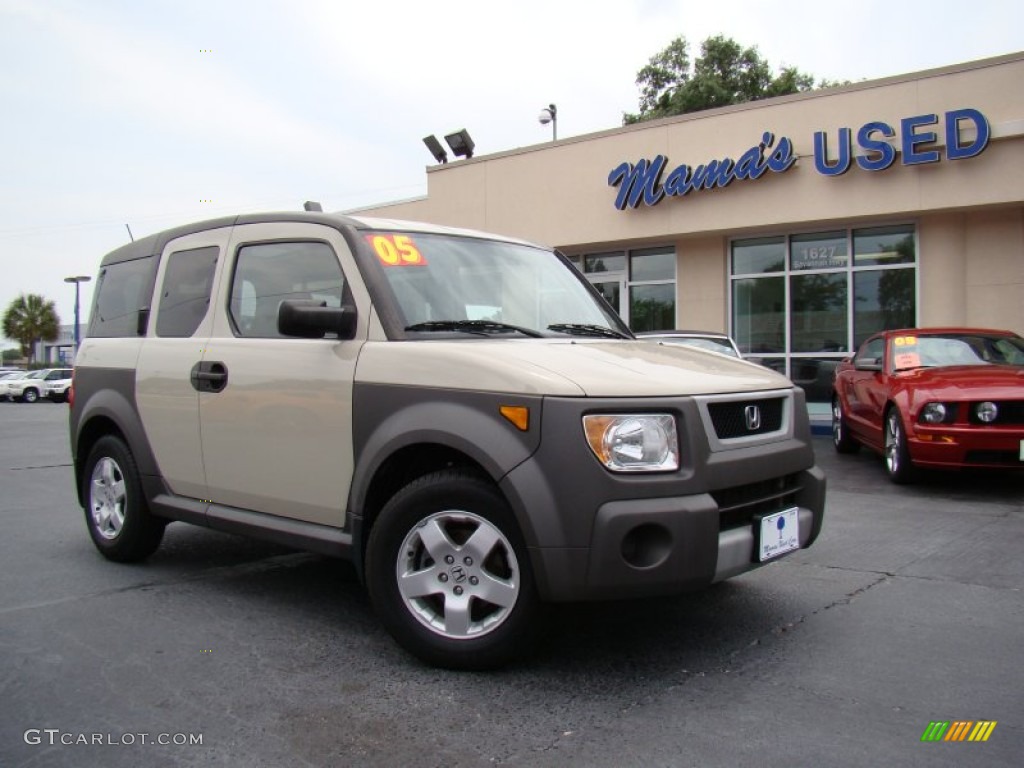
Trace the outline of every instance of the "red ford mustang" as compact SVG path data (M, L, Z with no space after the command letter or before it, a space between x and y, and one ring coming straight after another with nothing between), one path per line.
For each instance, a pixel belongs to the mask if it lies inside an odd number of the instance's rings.
M912 480L915 467L959 468L968 467L1024 468L1024 339L1009 331L963 328L924 328L885 331L866 339L853 358L843 361L836 369L832 402L832 431L834 447L841 453L855 452L863 444L883 455L889 477L898 484Z

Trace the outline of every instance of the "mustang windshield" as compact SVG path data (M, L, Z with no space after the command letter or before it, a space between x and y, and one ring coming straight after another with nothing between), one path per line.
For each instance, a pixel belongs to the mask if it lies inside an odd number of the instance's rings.
M921 335L911 334L895 337L891 340L894 366L896 371L925 367L932 367L997 364L1008 365L1024 365L1024 340L1019 337L978 334Z
M416 333L453 333L475 337L505 335L522 337L568 335L595 337L628 337L628 332L616 315L598 301L572 269L550 251L525 245L456 236L416 233L371 232L363 234L382 268L404 331Z

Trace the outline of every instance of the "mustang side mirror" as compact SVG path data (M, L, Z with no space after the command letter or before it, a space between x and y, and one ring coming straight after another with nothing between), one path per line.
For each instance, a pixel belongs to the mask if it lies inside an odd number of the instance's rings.
M864 358L857 360L855 358L854 369L862 371L881 371L883 367L882 364L882 359L880 358Z

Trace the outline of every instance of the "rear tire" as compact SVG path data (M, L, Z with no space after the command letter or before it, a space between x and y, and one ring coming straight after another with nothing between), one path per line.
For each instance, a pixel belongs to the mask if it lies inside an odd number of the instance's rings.
M33 388L28 388L23 391L21 398L22 401L28 403L35 403L39 398L39 391Z
M82 497L84 501L86 523L93 542L102 555L110 560L120 562L137 562L145 559L157 549L163 537L166 521L151 515L142 490L136 463L127 445L118 437L109 434L99 439L90 451L82 477Z
M443 470L417 479L398 492L384 507L371 530L367 548L366 578L370 599L383 624L402 647L429 664L455 669L487 669L505 664L531 647L540 627L540 604L526 547L512 513L503 497L491 483L465 470Z

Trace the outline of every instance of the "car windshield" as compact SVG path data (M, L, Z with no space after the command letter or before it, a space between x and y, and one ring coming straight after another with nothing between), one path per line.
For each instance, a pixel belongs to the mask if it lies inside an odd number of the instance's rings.
M998 364L1024 366L1024 340L1019 337L972 333L967 335L954 333L939 335L911 335L897 336L891 339L894 370L907 370L924 367L971 366Z
M599 302L567 264L550 251L526 245L447 235L373 232L364 235L381 266L405 331L424 334L453 333L478 337L504 335L519 337L566 335L621 338L629 333L615 314Z

